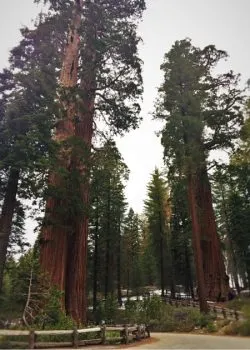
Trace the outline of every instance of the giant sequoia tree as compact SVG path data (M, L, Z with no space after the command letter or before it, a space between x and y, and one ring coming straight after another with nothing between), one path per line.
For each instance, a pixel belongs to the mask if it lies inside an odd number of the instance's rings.
M203 49L195 48L188 39L175 42L172 48L165 56L164 62L161 67L164 73L164 82L159 90L159 99L156 111L156 117L163 119L166 123L162 133L162 140L165 158L171 170L183 169L188 182L188 193L189 209L192 220L193 244L196 262L196 270L200 297L201 309L206 312L205 298L216 299L227 299L228 285L228 279L225 273L225 269L220 247L220 243L217 233L207 169L209 151L217 149L225 149L231 147L233 142L238 135L238 126L242 121L241 105L242 99L241 91L237 88L239 77L232 72L215 75L213 71L219 61L226 58L227 54L223 51L218 50L213 46L208 46Z
M115 133L121 133L138 126L140 106L137 101L142 92L141 82L141 62L138 57L137 48L139 40L136 33L137 23L146 5L143 0L120 1L114 0L96 1L71 0L64 2L44 0L49 4L50 13L57 17L69 16L71 20L70 30L62 64L59 94L59 101L61 105L61 111L55 131L55 138L60 149L57 161L59 170L51 173L49 183L51 191L47 203L47 213L41 239L41 262L44 270L50 278L52 283L58 286L65 294L65 304L67 312L78 322L86 322L86 263L88 224L89 184L90 157L92 140L97 119L103 118L108 124L111 131ZM62 31L62 27L54 26L51 31Z

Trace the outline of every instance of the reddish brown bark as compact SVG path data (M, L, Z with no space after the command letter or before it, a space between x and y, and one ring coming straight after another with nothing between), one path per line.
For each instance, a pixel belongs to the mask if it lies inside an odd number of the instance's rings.
M227 300L229 289L229 280L227 275L226 275L224 262L219 237L217 231L215 216L212 201L211 187L210 185L206 167L205 166L199 171L197 188L198 188L198 199L200 210L201 237L201 241L203 253L203 265L205 277L206 290L207 298L210 300Z
M5 194L0 220L0 293L2 289L3 275L6 260L8 244L9 244L9 239L11 234L11 230L13 218L16 202L16 198L18 186L19 174L19 170L11 169L10 172L6 189Z
M88 215L87 210L89 203L89 184L87 164L88 164L88 156L90 153L93 131L93 112L88 115L85 114L85 118L77 123L76 130L76 136L82 139L85 143L86 149L85 161L81 160L76 160L76 167L83 178L83 181L80 185L79 191L81 196L82 203L85 209L84 214L76 221L74 235L73 235L69 244L69 256L67 270L66 304L67 313L79 324L86 324L86 312L87 308L86 291L86 278L87 248L88 226Z
M79 324L86 324L87 299L86 276L88 226L89 188L89 179L90 157L93 133L93 125L96 83L96 55L95 40L96 36L95 19L92 12L93 4L88 2L85 21L86 38L84 52L84 58L85 68L82 73L81 80L82 99L78 106L78 119L75 125L75 135L79 140L83 147L83 155L74 157L73 163L82 178L82 182L80 185L79 191L84 209L83 215L76 220L74 236L69 246L70 252L68 263L66 295L66 309L68 314L72 316L75 321Z
M197 193L196 180L194 175L190 174L188 180L188 189L189 209L191 217L192 223L192 238L194 254L196 270L196 274L198 287L198 293L201 313L202 312L208 313L208 305L206 301L206 289L205 285L204 272L202 262L204 258L202 253L201 244L201 237L199 217L197 202Z
M67 257L68 250L67 245L68 232L64 225L64 218L62 212L57 209L65 205L61 200L54 197L47 200L46 209L45 223L42 229L41 236L40 261L42 270L49 278L51 284L58 287L61 291L65 292L65 284ZM68 42L65 51L60 78L60 83L63 88L69 88L74 87L77 83L78 58L79 48L79 40L78 29L81 22L81 18L79 9L79 1L75 1L74 16L68 38ZM71 163L71 149L63 143L74 135L75 126L74 121L76 110L75 102L68 100L61 100L61 106L64 111L65 115L56 125L54 138L59 144L61 148L58 157L58 167L70 171ZM50 173L49 180L49 185L60 188L63 184L63 179L58 172ZM62 298L62 306L64 309L64 301Z

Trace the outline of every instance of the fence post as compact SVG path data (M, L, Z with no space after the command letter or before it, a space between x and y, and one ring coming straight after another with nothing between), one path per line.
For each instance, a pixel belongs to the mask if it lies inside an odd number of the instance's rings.
M34 349L35 347L35 340L36 336L35 335L35 331L33 330L31 330L29 334L29 349Z
M73 346L74 348L78 348L79 344L78 333L77 328L74 328L73 331L73 336L72 334L73 340L72 338Z
M105 324L101 326L101 332L102 344L104 345L106 342L106 325Z
M137 327L137 331L136 340L140 340L141 338L141 332L142 334L141 329L142 328L139 324Z
M239 315L237 311L235 310L234 312L235 318L238 322L239 319Z
M125 344L128 344L129 342L129 338L128 325L125 325L125 331L124 329L125 339Z
M224 319L226 319L227 318L226 311L223 307L222 312Z

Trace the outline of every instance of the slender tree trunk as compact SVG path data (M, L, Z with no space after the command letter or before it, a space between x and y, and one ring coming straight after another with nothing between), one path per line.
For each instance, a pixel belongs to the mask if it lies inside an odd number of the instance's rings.
M161 295L164 296L165 287L164 276L164 251L163 242L163 238L161 235L160 244L160 270L161 286Z
M208 305L206 299L206 292L204 276L203 263L203 259L201 246L199 217L198 213L197 202L196 194L197 194L195 181L196 182L195 176L189 173L188 182L188 190L189 208L191 216L192 222L192 231L193 245L195 261L197 281L198 287L198 292L200 308L200 312L208 313Z
M218 235L212 201L211 187L209 181L206 166L204 165L200 170L197 179L200 213L200 217L201 237L203 252L203 264L205 277L206 291L207 289L206 295L209 300L219 301L228 300L229 284L229 279L225 271L225 266L221 248L220 240Z
M106 244L105 261L105 299L107 299L109 292L110 294L109 285L110 271L109 267L110 261L110 240L108 236L106 239Z
M237 262L236 256L234 250L233 244L227 232L226 241L226 245L228 264L228 269L232 275L233 280L238 294L240 293L240 287L238 275Z
M193 281L191 267L190 258L188 250L188 248L186 245L185 249L185 253L186 271L186 284L190 293L191 296L193 300L194 298L194 292Z
M9 175L7 186L5 191L5 195L3 204L2 209L0 221L0 292L2 291L3 277L4 269L6 261L7 251L9 240L11 233L12 224L13 218L16 202L16 198L18 187L19 174L19 170L11 169Z
M232 240L230 238L230 228L227 209L226 206L225 196L224 187L225 186L221 185L221 191L222 203L224 218L226 230L226 243L228 254L228 264L230 267L237 292L239 295L240 291L240 287L239 283L238 274L237 261L234 249Z
M159 256L160 262L160 278L161 290L161 294L162 298L164 296L165 288L165 282L164 259L164 240L163 233L162 220L162 216L160 210L159 213L159 221L160 227L159 225L160 233L160 258Z
M106 233L106 249L105 268L105 298L107 299L108 296L111 292L110 283L111 285L111 247L110 222L110 180L109 178L108 194L107 192L108 200L107 204Z
M62 201L54 196L47 199L45 219L41 234L40 249L40 258L41 268L44 273L49 279L52 284L64 292L66 284L66 270L68 250L67 244L68 230L65 225L64 215L59 211L66 205ZM65 51L60 78L60 84L62 88L67 89L76 86L77 81L79 46L79 39L78 30L81 23L80 6L80 2L75 0L75 6L73 10L73 16L72 25L68 37L68 42ZM76 106L75 102L68 100L64 99L60 100L62 109L66 112L66 116L58 122L56 126L54 138L61 147L58 156L58 167L71 172L71 149L64 142L74 135L75 127ZM64 186L63 179L59 172L54 171L49 175L48 186L56 189ZM64 301L62 297L62 307L64 310Z
M119 305L122 306L122 300L121 283L121 221L120 223L121 219L119 216L119 224L118 222L119 228L118 238L117 247L117 297Z
M95 241L94 246L94 253L93 272L93 309L94 313L96 311L97 303L97 289L98 269L98 263L99 243L99 198L97 197L96 211L96 215L95 232L94 237Z

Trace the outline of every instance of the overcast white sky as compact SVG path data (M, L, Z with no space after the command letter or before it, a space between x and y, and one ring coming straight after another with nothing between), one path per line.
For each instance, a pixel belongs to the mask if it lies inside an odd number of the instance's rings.
M249 43L250 33L250 0L148 0L145 14L139 30L144 42L140 50L144 65L143 75L144 79L144 101L142 107L142 114L144 121L139 129L128 134L116 142L130 170L130 178L126 192L129 204L137 211L141 212L143 208L143 201L146 195L146 186L150 178L150 175L156 166L162 166L162 150L159 139L155 136L155 131L159 130L159 124L151 120L150 113L153 109L157 86L161 83L162 75L160 68L164 53L170 49L175 40L179 40L188 37L193 40L193 44L202 47L209 44L214 44L220 49L226 50L230 54L230 58L227 63L221 65L221 69L231 69L242 74L242 82L245 83L250 76L250 47ZM28 25L38 12L38 7L33 4L33 0L0 0L0 40L1 46L0 69L7 65L8 51L20 40L19 29L22 25Z

